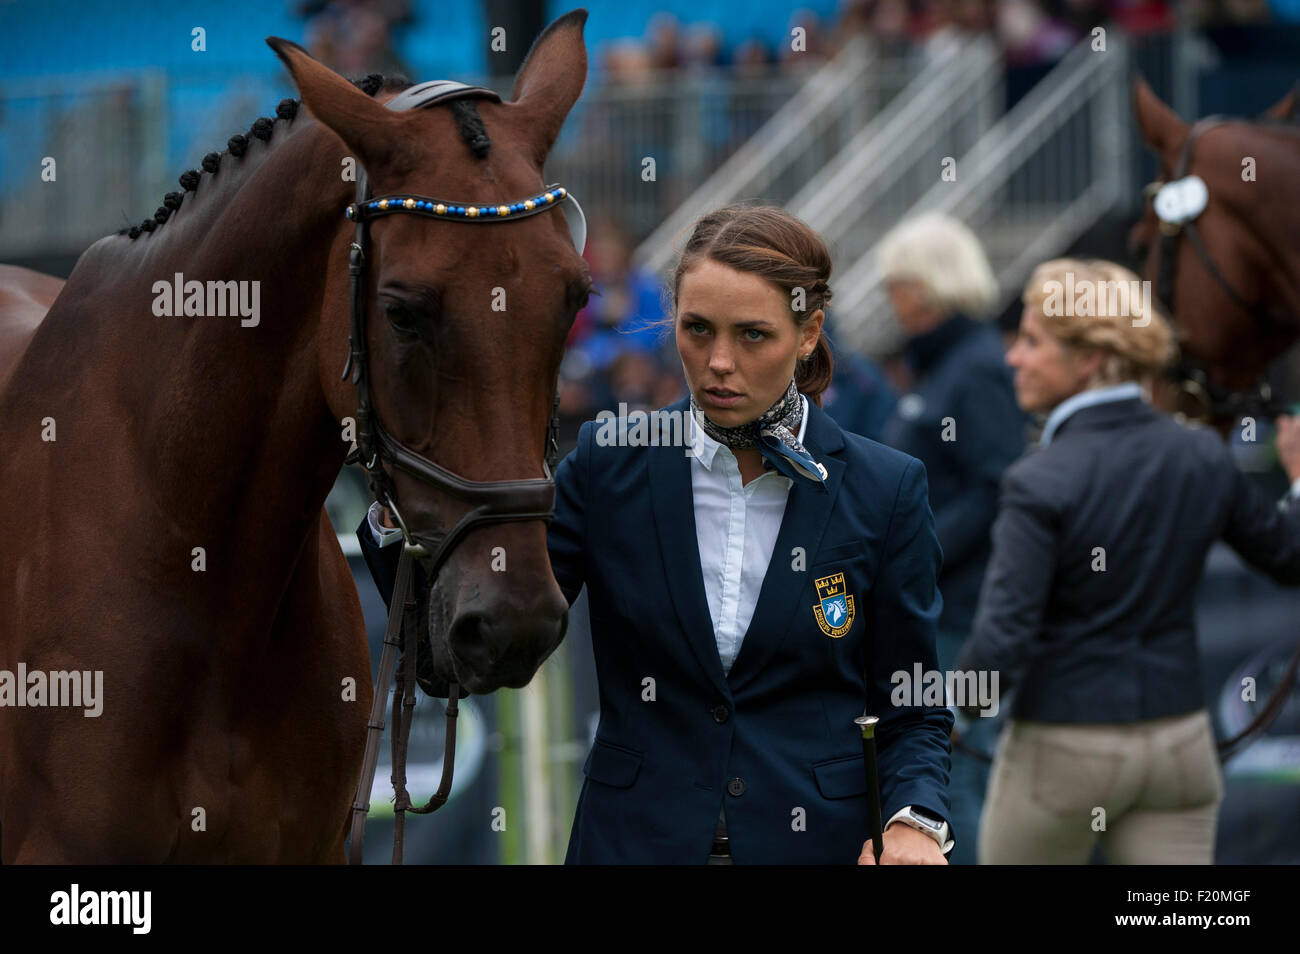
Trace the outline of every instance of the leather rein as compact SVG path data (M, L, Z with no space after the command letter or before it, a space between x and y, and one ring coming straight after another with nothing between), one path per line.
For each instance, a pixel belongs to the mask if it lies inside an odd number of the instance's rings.
M1160 260L1156 293L1168 316L1174 316L1178 240L1185 235L1206 270L1230 300L1262 326L1278 325L1281 321L1260 302L1251 304L1226 277L1213 259L1194 221L1204 210L1209 194L1204 179L1188 173L1196 143L1205 132L1231 121L1225 116L1210 116L1197 121L1192 127L1181 151L1171 181L1153 181L1145 187L1144 195L1153 200L1160 231ZM1168 375L1184 393L1202 406L1208 419L1216 421L1235 420L1244 415L1271 417L1287 413L1287 405L1273 394L1269 383L1262 378L1251 391L1233 391L1215 382L1204 365L1181 356L1169 369Z
M394 679L399 648L402 654L399 685L393 694L391 752L395 818L393 864L402 864L405 813L428 814L440 808L449 799L454 772L455 730L460 689L456 682L449 685L443 771L439 788L424 806L414 806L406 789L406 754L416 694L416 663L419 644L418 594L412 584L414 559L426 560L429 579L435 583L440 569L463 538L478 526L515 521L552 521L554 510L554 470L558 460L558 389L547 431L543 478L490 481L468 480L405 446L383 429L372 401L368 357L365 292L369 220L388 214L413 214L472 224L510 221L564 207L570 232L579 253L585 244L586 226L581 209L564 188L552 185L531 196L502 204L483 206L410 194L372 197L364 169L359 171L355 203L347 208L347 217L355 223L355 237L349 251L351 313L350 352L341 377L351 379L357 390L356 447L346 462L362 464L372 498L385 506L402 531L403 543L368 725L362 771L352 809L349 860L354 866L362 863L364 831L383 730L385 696ZM398 509L392 467L471 505L464 515L446 532L410 529ZM490 89L447 81L434 81L407 88L385 104L391 110L423 108L457 99L474 98L500 102L500 96Z

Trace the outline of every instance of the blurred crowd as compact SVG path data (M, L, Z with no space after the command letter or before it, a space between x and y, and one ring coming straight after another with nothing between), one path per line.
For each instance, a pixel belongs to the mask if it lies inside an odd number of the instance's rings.
M886 48L919 49L931 59L949 56L964 38L977 34L991 34L1005 51L1010 66L1054 61L1095 27L1110 22L1132 35L1168 31L1179 17L1194 27L1230 24L1300 23L1300 0L1103 0L843 0L834 16L820 17L809 9L793 8L780 44L758 35L734 35L712 20L685 24L669 12L650 15L643 35L604 42L593 56L593 80L615 83L639 83L671 71L726 68L740 74L765 74L775 69L802 69L830 58L855 35L867 34ZM414 22L420 5L412 0L297 0L294 11L307 22L306 45L313 55L347 75L408 72L396 47L401 30ZM797 28L803 29L797 50L791 33Z
M301 0L294 8L296 14L306 20L305 48L317 59L346 76L362 76L372 72L411 75L397 50L396 38L401 29L416 21L411 0Z
M731 36L713 22L684 24L667 12L652 17L643 36L606 43L596 58L602 77L614 83L636 83L667 71L728 67L741 74L766 72L778 68L799 69L830 58L855 35L866 34L885 47L901 50L919 49L930 58L941 59L951 54L965 38L978 34L991 34L1005 51L1009 65L1030 65L1053 61L1096 27L1110 22L1133 36L1171 30L1180 16L1191 26L1300 22L1300 0L1189 0L1181 4L1168 0L845 0L834 17L821 18L807 8L792 11L785 36L802 27L802 48L796 51L791 41L774 46L757 36Z

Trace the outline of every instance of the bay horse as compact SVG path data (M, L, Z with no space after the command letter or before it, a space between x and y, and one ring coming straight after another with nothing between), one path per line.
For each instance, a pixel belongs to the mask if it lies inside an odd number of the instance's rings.
M13 862L341 862L372 696L369 657L359 599L323 504L351 446L359 392L340 372L362 345L374 409L393 440L466 481L538 481L565 336L591 285L586 266L559 215L535 215L482 228L415 215L386 215L368 224L365 340L350 347L349 249L355 226L344 217L363 169L376 194L409 193L493 205L540 193L544 161L586 80L585 9L558 18L537 38L515 78L512 102L480 96L404 112L385 107L399 90L375 75L355 86L286 40L268 39L301 94L187 174L152 219L91 245L65 283L16 268L0 272L1 514L11 537L0 553L0 671L102 673L102 712L11 701L0 709L0 861ZM568 608L550 570L541 518L474 528L447 560L429 602L436 673L477 693L524 685L564 636ZM443 531L465 515L464 502L395 468L390 477L411 531ZM213 284L239 299L239 312L210 314Z
M1298 102L1296 87L1254 122L1213 116L1187 124L1139 78L1134 87L1135 112L1142 139L1160 160L1159 180L1147 186L1145 214L1130 233L1130 246L1146 250L1145 272L1160 306L1173 324L1180 355L1169 376L1177 391L1156 389L1155 400L1165 409L1208 421L1225 438L1243 417L1275 417L1287 411L1287 404L1271 391L1263 375L1300 337L1300 128L1293 122ZM1220 757L1227 759L1261 736L1285 706L1300 667L1300 645L1296 646L1269 696L1247 726L1219 744Z
M1148 186L1145 213L1130 233L1130 246L1146 250L1145 278L1151 282L1158 302L1173 323L1181 354L1172 374L1181 389L1178 402L1167 402L1193 417L1206 417L1224 433L1243 415L1273 416L1284 408L1263 383L1264 370L1300 338L1300 174L1300 127L1291 121L1298 102L1294 89L1255 122L1214 117L1186 123L1139 78L1134 91L1136 116L1142 139L1160 160L1160 180Z

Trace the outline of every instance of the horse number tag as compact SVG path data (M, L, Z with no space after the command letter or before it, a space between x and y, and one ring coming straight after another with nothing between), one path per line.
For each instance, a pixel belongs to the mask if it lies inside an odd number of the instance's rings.
M1182 179L1167 183L1158 190L1153 201L1154 210L1161 221L1171 224L1182 225L1194 220L1205 210L1208 200L1208 189L1205 182L1199 176L1189 175Z
M840 571L815 581L819 602L813 605L813 614L819 626L824 633L834 638L843 637L851 627L855 616L854 597L847 594L844 573Z

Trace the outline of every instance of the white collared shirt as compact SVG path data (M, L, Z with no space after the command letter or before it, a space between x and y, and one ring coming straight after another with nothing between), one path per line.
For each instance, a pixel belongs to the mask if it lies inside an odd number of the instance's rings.
M751 621L784 516L785 507L793 481L776 470L768 470L744 485L734 453L699 428L691 417L692 445L697 451L691 459L691 478L698 549L711 622L724 673L729 673ZM803 443L809 414L807 398L801 394L802 419L797 439Z

